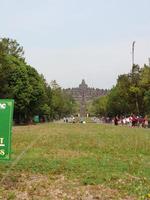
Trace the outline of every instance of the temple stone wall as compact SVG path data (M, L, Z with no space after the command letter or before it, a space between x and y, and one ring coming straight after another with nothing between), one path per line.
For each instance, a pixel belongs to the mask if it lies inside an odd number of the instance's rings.
M85 80L82 80L81 84L76 88L72 88L64 89L64 91L72 96L80 105L80 116L83 117L87 115L86 109L86 105L88 101L94 100L94 99L107 94L108 90L101 89L95 88L97 89L93 88L88 87L88 86L85 82Z
M82 103L84 102L82 101L86 102L94 99L95 98L106 95L108 91L108 90L101 89L95 88L97 89L93 88L88 87L88 86L83 79L81 83L79 86L80 87L74 88L63 89L67 92L67 93L72 95L72 96L77 102Z
M91 101L98 97L103 96L107 94L108 90L101 89L88 87L88 86L85 82L85 80L82 80L81 84L76 88L72 88L64 89L65 92L69 94L79 103L80 107L80 113L79 113L81 117L83 117L87 115L86 106L88 101Z

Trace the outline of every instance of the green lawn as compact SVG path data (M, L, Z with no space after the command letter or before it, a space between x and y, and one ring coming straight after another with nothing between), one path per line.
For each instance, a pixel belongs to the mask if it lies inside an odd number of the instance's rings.
M112 125L88 124L72 124L50 123L49 124L15 127L13 128L12 153L12 159L8 162L0 162L0 173L2 189L0 191L2 195L7 195L7 199L17 199L13 191L20 190L18 185L21 175L21 180L28 175L37 174L46 177L53 178L62 175L69 181L78 182L78 186L86 186L90 185L97 186L101 186L112 189L112 191L117 191L118 197L116 195L116 199L124 199L124 196L134 197L132 199L147 199L150 192L150 130L148 129L121 127L116 127ZM69 199L69 197L60 197L60 199ZM43 196L43 199L49 199L47 198Z

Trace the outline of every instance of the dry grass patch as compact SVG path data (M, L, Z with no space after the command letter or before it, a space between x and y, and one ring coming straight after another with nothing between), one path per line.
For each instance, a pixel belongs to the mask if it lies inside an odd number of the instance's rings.
M111 189L102 185L95 185L82 186L78 180L70 180L66 178L66 177L62 175L56 176L51 175L47 176L39 174L20 174L16 175L15 174L15 179L9 178L6 179L3 184L3 189L1 190L2 194L1 194L0 198L4 200L12 199L19 200L74 200L110 200L108 199L115 200L135 200L136 198L127 195L123 196L119 192L119 191L115 189Z
M63 158L76 158L84 156L87 157L85 156L89 156L89 154L85 152L78 151L68 150L61 149L57 149L57 150L52 152L55 156L56 157L60 158L58 157Z

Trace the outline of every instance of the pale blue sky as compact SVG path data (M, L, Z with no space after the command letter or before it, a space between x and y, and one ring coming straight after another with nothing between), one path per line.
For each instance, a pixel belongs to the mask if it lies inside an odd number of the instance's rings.
M131 68L131 46L133 41L136 40L135 51L135 63L142 65L148 62L148 57L150 57L150 0L0 0L0 37L9 37L17 40L24 48L27 62L37 69L39 73L43 73L48 82L55 79L63 87L77 87L83 78L84 78L89 86L101 88L110 88L114 85L119 74L128 73Z

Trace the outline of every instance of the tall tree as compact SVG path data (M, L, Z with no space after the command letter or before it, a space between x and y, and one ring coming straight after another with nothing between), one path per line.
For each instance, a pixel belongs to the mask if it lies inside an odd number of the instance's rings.
M7 38L1 38L0 41L0 55L11 55L20 59L24 60L24 51L22 46L20 46L20 44L15 40L14 40Z

